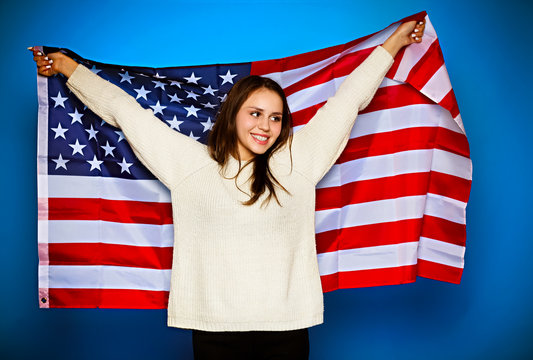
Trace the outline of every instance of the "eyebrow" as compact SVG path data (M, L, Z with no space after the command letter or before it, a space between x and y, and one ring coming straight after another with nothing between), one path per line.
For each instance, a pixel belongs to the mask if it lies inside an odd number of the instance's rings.
M255 109L263 112L265 111L264 109L253 106L248 106L247 108ZM280 115L284 115L280 112L274 112L271 114Z

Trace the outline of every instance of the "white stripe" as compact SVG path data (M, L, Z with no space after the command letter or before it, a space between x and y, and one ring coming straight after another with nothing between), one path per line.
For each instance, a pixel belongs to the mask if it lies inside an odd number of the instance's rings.
M57 266L48 266L50 282L48 288L78 288L97 289L101 288L106 289L129 289L144 290L165 291L169 291L170 277L171 270L161 270L129 267L109 266Z
M458 268L464 268L464 261L465 247L436 240L424 237L421 237L419 242L418 253L418 258L424 260L430 261Z
M376 179L386 177L404 174L435 171L471 180L471 163L470 159L445 151L437 149L429 149L427 150L412 150L383 155L367 157L350 161L340 164L335 164L316 186L316 189L340 186L357 181Z
M318 254L319 271L321 276L340 272L364 270L396 267L409 265L413 265L417 263L417 250L418 242L411 242L398 244L369 247L331 252Z
M432 156L432 150L412 150L385 155L374 156L358 159L339 164L334 165L316 186L317 189L321 188L334 187L339 186L357 181L375 179L403 174L424 172L428 172L431 166Z
M42 201L48 199L48 177L40 175L48 173L48 103L48 77L37 75L37 85L39 108L38 108L37 161L37 171L38 177L37 181L38 201L38 218L43 217L48 218L48 201ZM40 291L47 297L49 282L48 270L47 266L40 266L38 272ZM49 240L49 231L47 221L38 220L38 243L47 244ZM41 251L39 261L43 263L47 263L49 259ZM44 304L39 302L41 307L48 307L48 303Z
M291 112L296 112L326 101L335 94L339 87L348 75L332 79L331 80L300 90L288 96L287 101ZM386 78L384 78L379 87L384 88L390 86L395 86L403 83Z
M438 149L434 149L433 159L432 163L431 170L463 178L467 180L472 180L472 163L470 159L447 151Z
M169 247L173 246L173 225L158 225L126 223L121 223L102 221L84 221L62 220L53 220L48 221L51 235L49 243L99 243L138 246Z
M159 180L138 180L103 177L77 176L48 175L48 184L49 197L54 198L98 198L118 200L130 200L167 203L171 202L170 192Z
M409 219L421 218L424 212L426 195L410 196L349 205L339 208L316 211L315 216L315 232L319 233L331 230L350 227Z
M451 83L444 63L433 75L424 86L420 91L422 93L437 103L441 101L452 89Z
M424 35L421 43L413 44L406 48L403 56L399 66L395 75L395 78L401 81L405 81L407 78L412 68L424 55L432 44L433 42L437 40L437 36L435 30L430 21L428 16L425 17L426 22L425 26Z
M428 193L427 196L427 201L426 208L424 214L441 218L457 223L462 224L466 224L466 207L467 203L456 200L451 198L436 194Z
M462 133L466 135L466 134L463 122L462 123L462 118L460 114L458 114L454 119L454 120L457 125L461 130Z
M406 106L381 110L359 115L351 132L350 137L351 139L371 134L381 133L417 127L442 127L458 133L462 133L452 118L447 110L436 104L414 104Z
M310 76L320 70L335 62L340 58L348 54L380 45L395 31L399 24L393 24L370 38L352 47L321 61L302 67L296 69L288 70L281 72L275 72L262 75L262 76L270 78L285 88L294 84Z

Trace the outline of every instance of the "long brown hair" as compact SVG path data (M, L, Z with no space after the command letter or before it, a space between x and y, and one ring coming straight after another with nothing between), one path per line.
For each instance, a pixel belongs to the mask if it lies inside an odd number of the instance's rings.
M238 142L236 124L236 117L242 105L254 91L264 88L274 91L279 95L283 102L282 125L280 134L273 145L263 154L257 154L242 167L239 164L239 169L234 178L237 186L237 178L243 168L249 165L253 165L251 192L251 198L242 204L252 206L268 188L269 194L265 200L267 204L273 196L279 205L280 203L275 191L275 185L289 193L277 180L272 173L269 164L270 157L287 143L290 149L292 142L292 118L284 92L280 85L271 79L255 75L250 75L239 80L230 90L218 113L215 123L208 137L208 148L210 155L223 168L227 165L230 155L237 159L241 160L238 150Z

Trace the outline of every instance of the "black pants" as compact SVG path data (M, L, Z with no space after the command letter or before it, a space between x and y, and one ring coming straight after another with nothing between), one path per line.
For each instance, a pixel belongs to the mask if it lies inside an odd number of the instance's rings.
M254 360L258 359L267 360L280 360L284 359L297 360L307 360L309 357L309 345L308 328L285 331L257 331L235 332L209 332L197 330L192 330L192 337L194 357L195 360L223 360L227 359L234 360Z

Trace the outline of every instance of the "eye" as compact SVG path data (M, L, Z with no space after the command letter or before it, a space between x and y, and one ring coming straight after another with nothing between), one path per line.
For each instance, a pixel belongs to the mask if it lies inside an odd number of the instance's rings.
M251 115L255 117L258 117L260 114L261 113L257 111L253 111L252 113L251 111Z
M282 120L282 117L280 116L272 116L271 119L273 121L278 122Z

